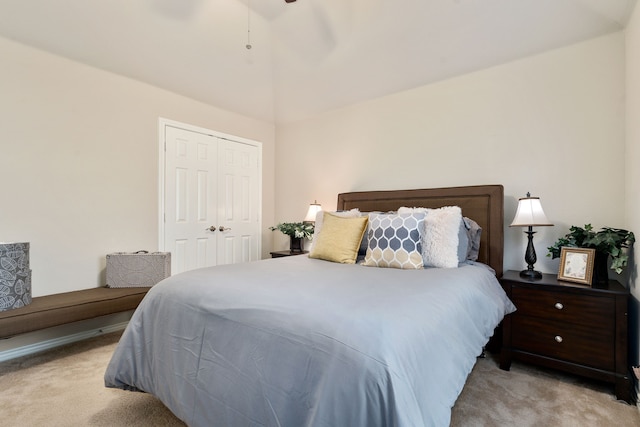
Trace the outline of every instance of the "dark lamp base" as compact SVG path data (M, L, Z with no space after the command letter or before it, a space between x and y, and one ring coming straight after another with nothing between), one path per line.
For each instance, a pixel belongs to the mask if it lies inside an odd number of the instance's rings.
M538 271L532 270L528 270L528 269L520 272L520 277L525 278L531 280L537 280L542 278L542 273Z

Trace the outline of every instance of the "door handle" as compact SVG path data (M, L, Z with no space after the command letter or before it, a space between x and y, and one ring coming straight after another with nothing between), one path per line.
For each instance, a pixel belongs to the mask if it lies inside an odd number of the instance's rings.
M204 229L207 231L215 232L216 230L216 226L209 226L211 227Z
M223 226L221 226L217 229L221 232L228 230L231 230L231 228L226 228Z

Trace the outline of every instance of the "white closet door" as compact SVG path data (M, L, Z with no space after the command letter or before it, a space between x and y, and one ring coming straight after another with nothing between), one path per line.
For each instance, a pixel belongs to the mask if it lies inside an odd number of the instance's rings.
M182 128L176 125L165 124L161 129L164 133L164 180L161 208L165 213L161 216L161 249L172 253L172 274L202 267L250 261L259 259L261 246L260 217L261 196L260 191L261 158L259 146L214 135L198 130Z
M227 264L252 261L259 259L259 246L258 241L261 237L260 231L258 227L260 203L260 196L258 190L259 159L257 147L220 138L218 148L218 221L220 225L218 237L218 264Z
M165 159L165 216L164 250L171 252L171 270L173 274L197 268L216 265L217 259L217 244L216 240L217 228L217 138L200 133L167 126L165 133L166 146Z

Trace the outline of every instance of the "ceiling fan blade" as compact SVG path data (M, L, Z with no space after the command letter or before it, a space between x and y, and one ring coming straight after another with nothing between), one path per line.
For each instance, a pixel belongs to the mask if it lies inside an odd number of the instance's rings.
M286 3L291 3L297 1L295 0L285 0Z

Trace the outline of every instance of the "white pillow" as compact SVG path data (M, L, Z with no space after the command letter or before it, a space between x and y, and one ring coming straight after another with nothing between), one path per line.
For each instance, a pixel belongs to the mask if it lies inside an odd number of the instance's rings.
M314 228L314 232L309 251L312 252L315 247L315 244L317 240L317 237L320 233L322 228L324 216L324 211L318 211L316 215L315 223ZM348 218L357 217L361 217L359 209L355 208L348 211L343 211L329 212L336 216Z
M448 206L435 209L425 208L411 208L401 207L397 213L424 212L427 214L424 222L424 231L422 234L422 253L424 267L454 268L458 267L459 263L458 249L460 241L459 236L461 223L462 219L461 208L457 206Z

